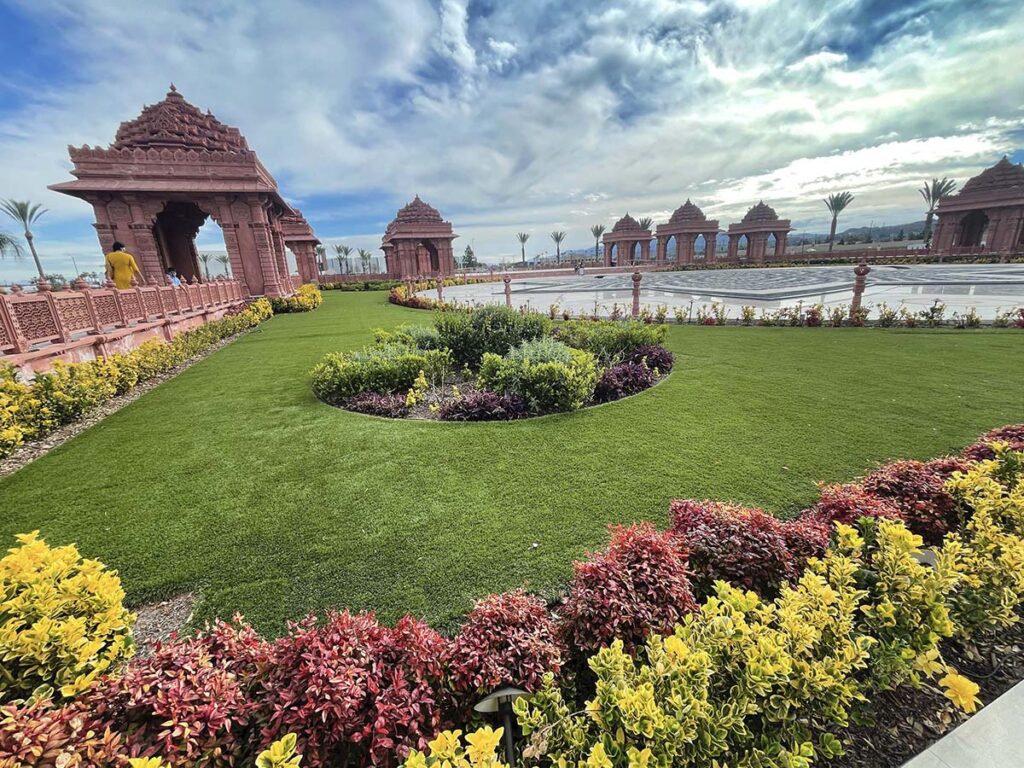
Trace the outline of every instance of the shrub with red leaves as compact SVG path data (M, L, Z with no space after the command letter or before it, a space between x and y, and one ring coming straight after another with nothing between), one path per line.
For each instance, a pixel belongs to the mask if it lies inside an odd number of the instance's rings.
M803 513L804 517L820 520L826 523L841 523L852 526L862 517L902 520L903 516L899 507L893 500L868 493L860 484L819 484L820 496L818 502Z
M452 686L467 704L475 703L475 699L505 685L512 685L532 692L539 689L543 675L548 671L558 673L562 662L561 648L556 638L556 627L542 599L517 591L492 595L476 603L453 642L449 659L449 674Z
M191 638L156 646L152 656L131 660L120 678L105 678L85 695L84 701L107 726L124 734L129 754L134 757L160 757L172 766L212 768L235 765L248 751L247 735L253 708L236 675L215 663L204 642Z
M271 646L245 620L241 614L235 614L231 623L219 619L196 634L195 641L204 647L214 665L233 673L245 682L249 681L259 672L260 666L266 664Z
M667 634L687 614L697 609L686 571L686 556L669 535L658 531L648 523L625 527L611 527L611 541L606 551L590 555L589 561L574 563L574 574L562 612L562 636L571 653L588 655L620 638L631 653L652 633Z
M1013 424L1004 426L990 431L979 437L977 441L963 451L963 457L970 461L986 460L994 458L995 455L990 446L992 442L1005 442L1009 444L1009 448L1014 451L1024 451L1024 424Z
M782 584L799 576L807 557L822 552L827 541L827 530L811 521L785 523L759 509L712 501L674 500L670 507L672 522L670 531L688 553L692 581L698 596L705 597L713 593L715 580L724 580L740 588L754 590L764 597L774 597Z
M304 766L349 765L393 765L412 748L422 749L441 727L441 712L448 703L443 686L443 663L447 641L421 621L405 616L394 629L380 626L372 614L330 613L324 626L317 627L313 616L291 626L291 633L275 642L260 694L262 738L265 745L289 732L297 733Z
M439 418L446 421L474 421L511 420L523 418L528 415L528 408L522 398L513 394L501 394L486 390L470 391L458 399L449 400L440 406Z
M124 750L121 736L108 728L95 716L79 703L72 703L56 709L49 700L23 706L11 705L0 707L0 765L4 768L120 768L128 766L128 755Z
M965 469L967 465L962 459L944 458L926 462L911 460L897 461L880 467L865 477L862 484L867 492L895 503L909 528L921 536L927 545L940 545L946 532L957 526L957 506L952 496L944 490L944 483L956 469Z
M376 392L362 392L349 399L345 406L349 410L365 414L390 418L404 418L409 415L410 409L406 402L406 396L402 394L387 394Z

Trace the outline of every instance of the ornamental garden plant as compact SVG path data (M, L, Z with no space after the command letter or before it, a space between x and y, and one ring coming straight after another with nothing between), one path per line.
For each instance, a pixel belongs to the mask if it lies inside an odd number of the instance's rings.
M329 354L312 370L312 390L322 401L361 413L396 418L422 418L455 421L507 420L574 410L636 394L652 386L672 370L675 358L663 345L666 327L633 321L571 321L554 327L545 315L498 306L487 306L475 309L445 309L436 314L433 326L405 325L375 332L375 343L361 350Z

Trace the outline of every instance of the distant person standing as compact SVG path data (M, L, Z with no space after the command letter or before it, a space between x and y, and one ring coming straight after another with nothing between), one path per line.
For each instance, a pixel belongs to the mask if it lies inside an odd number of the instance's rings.
M166 272L168 280L171 285L175 287L182 287L182 282L181 278L177 275L176 270L172 267L173 268L168 268Z
M118 289L131 289L133 276L138 275L138 281L142 283L142 274L133 256L124 250L125 245L115 240L112 246L113 250L105 256L107 277L113 281Z

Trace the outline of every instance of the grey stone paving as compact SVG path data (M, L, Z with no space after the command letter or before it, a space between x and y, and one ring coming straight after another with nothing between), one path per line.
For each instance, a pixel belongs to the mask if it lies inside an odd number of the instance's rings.
M1024 682L1019 684L976 713L965 723L941 739L924 752L905 764L903 768L1021 768L1024 764Z
M744 304L769 311L801 302L831 305L850 303L854 278L852 265L840 266L765 268L645 273L641 285L641 304L653 310L658 304L689 309L719 301L728 307L733 318ZM939 300L947 305L947 315L973 307L988 320L998 311L1024 305L1024 264L991 265L914 265L874 266L866 281L865 303L907 307L910 311L921 311ZM577 276L515 279L512 284L514 304L544 311L552 304L578 312L610 313L614 304L630 305L632 284L630 275L587 275ZM502 283L446 288L446 298L466 302L503 302Z

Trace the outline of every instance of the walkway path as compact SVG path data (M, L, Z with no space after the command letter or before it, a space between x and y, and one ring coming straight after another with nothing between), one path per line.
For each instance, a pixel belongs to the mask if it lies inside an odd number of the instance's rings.
M1024 764L1024 739L1021 734L1024 723L1024 682L1018 684L904 766L904 768L1018 768Z

